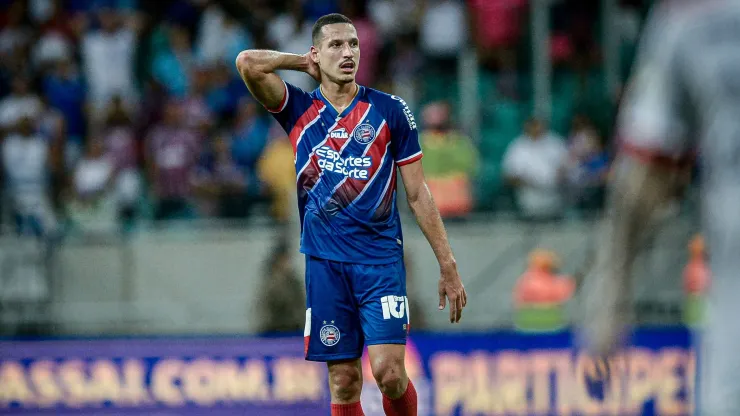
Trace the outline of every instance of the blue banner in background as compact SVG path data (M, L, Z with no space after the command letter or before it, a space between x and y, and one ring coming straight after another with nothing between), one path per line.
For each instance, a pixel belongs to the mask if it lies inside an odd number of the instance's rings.
M0 341L0 414L37 414L284 415L329 415L329 403L325 365L303 361L303 338L215 338L184 338L18 341ZM594 378L597 364L586 355L573 350L570 334L526 335L512 333L470 334L412 334L407 350L406 365L419 395L419 415L550 415L554 416L577 415L691 415L693 411L695 360L689 332L682 329L669 330L641 330L634 335L632 347L612 361L611 393L604 398L602 386ZM367 416L383 415L381 397L369 370L367 355L363 357L364 376L363 407Z

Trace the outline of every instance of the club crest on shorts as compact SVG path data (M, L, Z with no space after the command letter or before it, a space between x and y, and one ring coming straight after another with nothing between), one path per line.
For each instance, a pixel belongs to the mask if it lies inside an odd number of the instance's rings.
M336 326L332 325L324 325L320 330L320 339L322 343L326 346L330 347L335 345L339 342L340 338L340 332Z
M352 133L352 137L358 142L362 144L367 144L375 138L376 133L374 127L368 123L363 123L356 127Z

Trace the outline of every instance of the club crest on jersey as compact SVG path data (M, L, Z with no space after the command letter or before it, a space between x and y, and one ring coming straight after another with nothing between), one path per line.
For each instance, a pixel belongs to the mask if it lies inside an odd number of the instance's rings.
M374 127L368 123L363 123L355 128L352 134L353 138L358 142L362 144L367 144L375 138L376 133Z
M349 138L349 134L347 132L345 128L340 128L330 132L330 138L333 139L347 139Z
M336 326L332 325L324 325L320 330L320 339L323 344L330 347L335 345L339 342L340 338L340 332Z

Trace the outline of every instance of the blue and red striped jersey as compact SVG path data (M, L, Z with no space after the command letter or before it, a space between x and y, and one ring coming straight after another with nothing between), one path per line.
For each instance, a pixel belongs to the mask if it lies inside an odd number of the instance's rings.
M397 167L420 160L422 156L416 124L412 113L402 99L361 85L352 103L340 115L322 94L320 88L309 93L285 82L286 92L280 107L270 111L289 135L293 147L297 177L298 204L301 221L301 250L304 254L330 260L364 264L383 264L397 261L403 254L403 240L400 219L396 205Z

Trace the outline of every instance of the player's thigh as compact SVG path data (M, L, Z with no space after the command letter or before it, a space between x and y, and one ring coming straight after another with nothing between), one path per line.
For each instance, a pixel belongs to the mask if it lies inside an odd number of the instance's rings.
M354 265L351 275L355 296L359 309L361 323L366 345L396 344L405 345L410 325L409 308L406 289L406 273L404 263L400 260L391 264L379 265Z
M351 360L361 357L364 339L361 328L358 310L349 282L340 263L306 256L306 321L304 333L305 358L312 361L328 361Z

